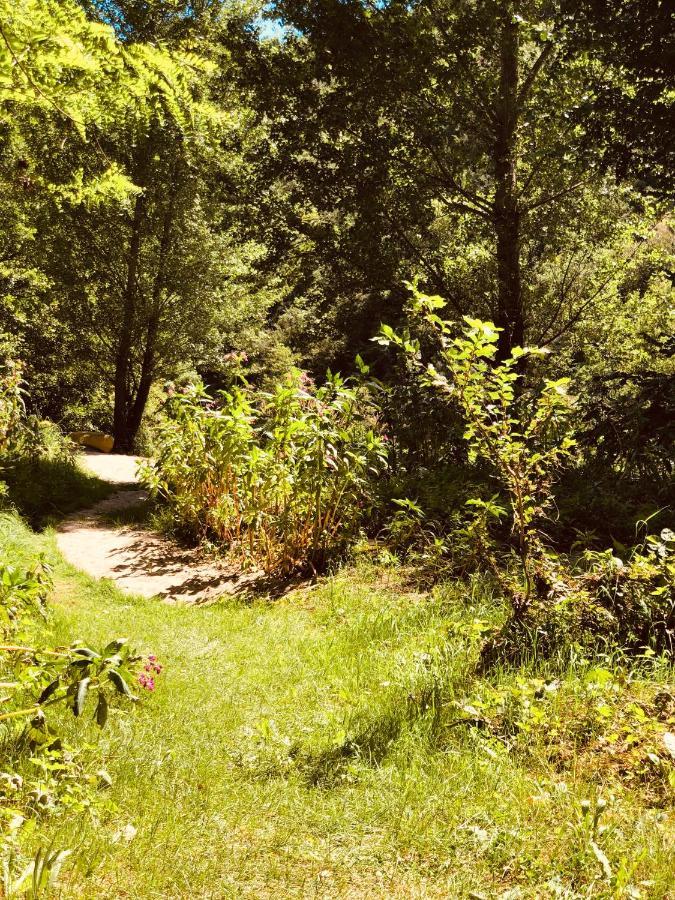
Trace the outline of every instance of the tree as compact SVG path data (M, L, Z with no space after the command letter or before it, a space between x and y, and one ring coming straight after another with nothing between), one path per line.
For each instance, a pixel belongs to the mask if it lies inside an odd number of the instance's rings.
M227 86L228 55L216 46L215 38L227 21L227 7L222 3L167 3L161 0L150 3L89 3L90 10L106 21L112 21L128 47L141 42L161 42L174 59L182 60L190 97L184 106L173 108L167 105L139 129L119 128L106 136L107 152L119 159L138 189L125 218L114 222L124 258L113 256L114 282L109 281L110 259L102 276L112 317L105 318L115 335L109 351L114 353L114 406L113 429L116 450L132 450L153 381L161 371L166 375L177 362L203 358L218 339L213 329L220 311L226 277L219 260L225 246L235 169L241 158L239 150L247 111ZM204 52L219 59L221 70L205 59ZM198 43L202 56L197 56L191 51ZM219 94L219 106L211 100Z
M492 0L478 5L460 0L432 0L426 3L319 0L277 0L272 13L292 28L282 45L261 51L258 82L260 102L272 120L273 166L306 208L296 229L315 243L309 259L317 272L317 256L332 273L354 273L345 287L345 305L357 306L354 284L360 280L360 293L374 295L369 322L383 304L400 306L405 294L397 288L402 278L418 273L429 288L447 296L456 313L489 314L500 328L500 358L506 358L513 346L539 338L556 306L559 284L544 295L536 289L540 271L560 250L573 250L579 228L593 241L603 241L620 205L602 167L602 149L588 141L592 90L604 62L580 41L566 4L541 0Z
M177 328L188 318L197 329L204 320L175 303L175 273L181 268L183 280L195 279L195 293L203 289L193 262L200 256L194 245L203 222L194 201L199 172L190 154L197 142L203 144L202 157L209 155L227 120L199 95L198 82L209 78L205 62L179 45L170 54L156 45L130 39L122 42L109 23L90 21L76 5L25 0L16 5L3 3L0 36L0 111L4 131L0 155L11 193L4 199L12 228L6 233L4 327L18 340L29 331L34 354L49 345L47 321L63 336L63 325L68 322L79 331L77 354L99 364L107 362L100 345L112 342L115 392L115 430L118 447L129 447L138 429L158 358L163 351L161 328L170 313ZM176 234L190 216L195 224L187 239ZM175 258L178 245L185 251L180 265ZM190 211L185 198L190 192L194 202ZM173 340L174 355L180 352L180 341ZM63 357L64 346L53 349ZM86 333L88 323L96 334ZM105 247L105 237L115 244ZM105 292L95 296L96 286Z
M21 86L21 111L9 97L6 104L15 144L25 146L31 191L18 190L10 204L26 234L21 259L42 287L23 291L23 300L8 294L6 328L23 342L26 337L43 370L57 372L56 381L95 394L112 387L114 411L111 423L117 450L132 448L154 379L180 365L191 365L217 345L216 323L229 280L220 263L226 237L245 112L228 89L225 72L191 50L197 42L226 65L226 54L208 41L223 13L223 3L85 3L90 19L74 6L66 11L57 4L35 7L40 14L32 26L33 0L24 0L6 43L11 61L12 91ZM57 404L42 391L44 403L52 415ZM42 303L42 317L24 314ZM219 89L223 101L218 108L210 99ZM11 294L16 294L17 278L13 278Z

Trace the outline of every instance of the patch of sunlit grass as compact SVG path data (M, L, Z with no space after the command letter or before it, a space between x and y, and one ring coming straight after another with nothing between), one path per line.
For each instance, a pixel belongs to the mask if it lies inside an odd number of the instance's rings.
M418 897L667 897L675 876L668 810L652 808L644 793L610 767L577 765L581 750L561 762L540 752L545 742L539 732L513 739L490 709L480 712L485 724L457 724L464 703L538 677L535 671L504 671L478 679L475 668L481 624L493 622L501 612L487 592L451 584L426 594L408 592L392 578L386 584L374 569L345 570L314 588L273 602L226 601L213 606L183 607L123 595L110 583L96 582L59 563L53 628L56 639L65 642L77 634L94 644L115 634L129 636L140 651L157 653L166 667L157 691L128 716L113 716L109 728L99 735L92 726L85 736L97 744L96 763L110 772L115 809L98 820L87 815L46 821L35 838L75 850L64 876L64 896L153 898ZM581 669L544 675L562 681L546 715L564 722L567 701L570 727L583 702ZM16 524L10 546L17 555L40 548L58 558L51 535L35 537ZM643 679L665 684L668 671L655 669ZM599 799L607 802L594 826ZM617 678L617 692L628 690Z

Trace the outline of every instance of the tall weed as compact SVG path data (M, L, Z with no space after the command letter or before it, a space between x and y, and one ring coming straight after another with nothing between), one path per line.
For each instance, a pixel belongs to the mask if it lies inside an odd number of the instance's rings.
M197 537L215 539L241 560L261 567L266 573L283 576L300 571L318 571L350 545L374 502L374 480L386 467L386 443L377 430L377 417L367 385L351 384L330 372L325 385L315 390L306 377L296 371L270 393L256 392L245 386L210 397L201 385L169 398L166 421L159 434L159 453L155 463L142 469L142 479L153 495L168 501L176 523Z

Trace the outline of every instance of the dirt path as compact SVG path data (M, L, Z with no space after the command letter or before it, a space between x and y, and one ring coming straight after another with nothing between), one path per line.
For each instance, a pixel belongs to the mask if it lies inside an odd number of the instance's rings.
M239 572L205 560L198 551L183 548L157 534L137 526L116 526L105 518L142 504L147 498L147 492L131 487L137 482L136 469L137 457L88 453L80 459L84 466L101 478L115 484L125 485L126 489L117 491L93 507L70 516L58 529L57 543L66 560L96 578L111 578L123 591L148 597L158 597L171 602L203 603L223 594L239 593L256 578L254 574L243 575Z

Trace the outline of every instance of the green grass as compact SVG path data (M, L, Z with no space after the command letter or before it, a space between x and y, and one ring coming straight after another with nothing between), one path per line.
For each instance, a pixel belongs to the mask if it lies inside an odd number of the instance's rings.
M477 703L491 690L514 691L532 672L499 672L489 681L474 677L476 620L490 621L500 614L482 590L445 586L428 595L406 593L394 577L363 566L272 603L224 603L191 609L122 595L112 584L94 582L60 561L51 532L36 536L11 517L0 532L4 554L21 563L43 549L56 565L56 593L51 630L60 643L79 637L94 645L117 635L129 636L140 651L157 653L166 667L156 692L128 713L114 713L106 730L68 721L71 736L92 743L86 754L90 769L106 768L114 783L108 795L115 807L97 814L47 818L34 840L74 849L63 874L61 896L69 898L389 898L668 897L675 875L671 820L647 778L627 779L600 754L595 760L571 726L586 722L587 693L580 692L587 666L565 670L549 712L550 723L510 743L457 723L467 699ZM659 662L613 693L622 698L647 698L662 689L669 674ZM609 801L596 842L611 867L613 882L605 880L580 803L602 797ZM547 731L563 727L560 744L568 756L551 756ZM132 840L114 839L129 823L138 830Z
M75 461L62 457L52 458L35 456L22 458L7 464L2 473L2 479L7 485L8 491L3 500L29 522L32 527L41 530L71 512L91 506L108 495L113 489L109 483L98 478L80 468Z

